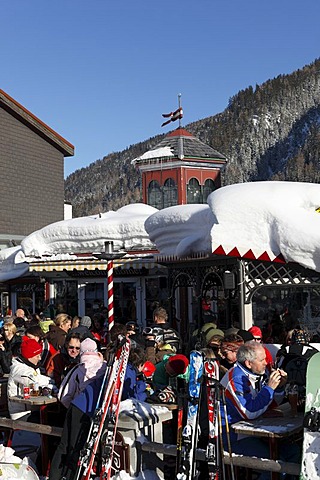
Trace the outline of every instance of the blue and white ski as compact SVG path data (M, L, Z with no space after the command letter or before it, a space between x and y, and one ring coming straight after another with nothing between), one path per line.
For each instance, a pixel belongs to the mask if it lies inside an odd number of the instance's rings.
M218 480L220 476L220 472L219 468L220 462L219 447L219 443L218 439L219 435L218 428L218 419L220 404L219 398L220 394L219 371L219 362L215 359L204 359L204 369L205 381L207 392L208 421L209 423L209 433L208 444L206 454L206 460L208 465L209 479L212 480Z
M181 463L176 476L177 480L193 480L196 476L196 465L195 456L199 431L199 405L201 393L203 374L203 357L201 352L194 350L190 352L190 365L189 370L190 374L189 383L189 397L186 424L182 433L182 440L183 446L181 458Z

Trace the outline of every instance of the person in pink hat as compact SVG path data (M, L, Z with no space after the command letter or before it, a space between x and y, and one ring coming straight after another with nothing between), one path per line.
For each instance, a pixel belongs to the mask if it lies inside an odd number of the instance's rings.
M90 338L85 338L80 344L80 362L73 367L64 378L59 389L58 398L63 405L68 408L72 400L82 391L83 391L88 381L97 375L101 375L104 373L106 366L102 355L98 350L96 341Z

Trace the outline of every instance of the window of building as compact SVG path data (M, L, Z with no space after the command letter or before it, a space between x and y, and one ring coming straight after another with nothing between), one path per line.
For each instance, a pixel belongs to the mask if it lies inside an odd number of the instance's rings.
M149 183L148 190L148 205L152 206L158 209L162 209L162 194L159 182L158 182L154 180Z
M208 197L215 189L215 185L213 180L211 179L207 179L204 184L203 189L203 203L205 203L206 202Z
M163 206L164 208L172 206L177 205L178 196L177 193L177 187L174 180L172 178L168 178L165 182L164 184L163 191Z
M187 186L187 203L189 204L193 204L202 203L202 199L201 190L199 182L196 178L191 178Z

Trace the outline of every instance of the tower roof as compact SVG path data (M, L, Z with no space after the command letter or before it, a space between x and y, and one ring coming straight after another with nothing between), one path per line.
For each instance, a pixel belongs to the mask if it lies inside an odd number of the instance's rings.
M137 164L142 164L147 160L163 158L167 157L173 160L176 158L181 159L183 158L188 159L202 159L215 160L224 163L226 162L226 157L216 150L208 145L202 142L186 130L182 128L178 128L164 137L152 150L150 150L141 156L133 160L132 163Z

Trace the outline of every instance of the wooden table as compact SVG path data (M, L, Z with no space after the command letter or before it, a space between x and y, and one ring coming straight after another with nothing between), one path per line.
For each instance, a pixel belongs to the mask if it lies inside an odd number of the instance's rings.
M46 426L47 422L47 413L46 409L48 405L53 404L58 402L57 398L53 396L41 396L34 397L36 396L30 396L30 398L25 398L18 396L10 397L10 401L12 401L26 405L32 407L39 407L40 413L40 423ZM42 467L42 471L43 475L47 475L49 461L48 457L47 438L45 434L41 433L41 449Z
M240 421L230 426L237 434L267 438L269 442L270 456L272 460L278 460L278 440L288 438L301 433L303 429L303 414L299 413L296 417L293 417L288 404L283 404L279 409L284 416L270 417L260 417L254 420ZM272 478L275 479L279 478L278 473L274 472L272 474Z

